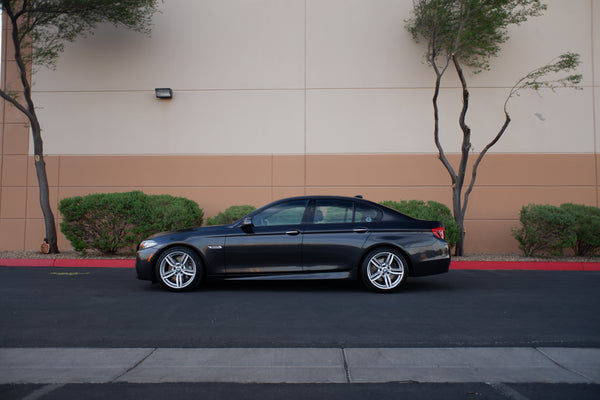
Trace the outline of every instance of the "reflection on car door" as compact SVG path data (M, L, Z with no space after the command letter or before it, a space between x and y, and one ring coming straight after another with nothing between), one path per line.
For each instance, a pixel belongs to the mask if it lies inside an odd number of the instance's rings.
M340 200L316 199L312 220L305 225L302 252L304 270L312 272L343 271L351 271L357 264L362 253L362 248L369 235L369 227L371 219L364 220L359 218L360 210L356 208L353 201Z
M259 212L253 216L253 228L246 233L241 227L233 229L236 231L226 238L225 252L226 256L226 269L228 274L254 274L259 275L265 273L271 274L276 273L297 272L302 270L301 259L302 230L302 222L308 200L296 200L277 204Z

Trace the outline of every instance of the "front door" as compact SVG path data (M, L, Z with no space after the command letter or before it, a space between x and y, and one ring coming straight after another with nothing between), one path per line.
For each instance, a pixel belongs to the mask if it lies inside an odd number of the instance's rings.
M276 204L260 211L252 216L252 225L244 229L240 226L232 229L236 230L226 238L225 253L227 274L254 275L297 272L301 270L302 223L308 200L291 200Z

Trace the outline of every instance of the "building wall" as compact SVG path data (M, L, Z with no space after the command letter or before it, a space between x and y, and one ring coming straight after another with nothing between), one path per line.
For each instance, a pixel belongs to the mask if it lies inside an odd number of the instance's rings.
M68 45L55 70L37 70L33 78L35 100L43 129L53 205L64 197L89 193L140 189L148 193L168 193L192 198L211 216L233 204L261 205L282 197L304 194L361 194L374 201L412 199L436 200L451 205L449 177L438 159L432 137L432 113L433 71L423 63L424 43L415 43L403 27L413 2L392 0L173 0L164 3L150 37L102 26L95 35ZM473 148L478 152L496 133L503 121L502 104L516 79L567 50L582 54L583 91L567 90L545 94L525 93L511 100L509 110L513 120L506 135L482 163L467 214L467 252L514 252L518 249L509 229L518 225L518 213L523 204L574 202L598 206L598 158L600 50L599 38L600 6L592 0L550 1L547 13L512 29L500 57L492 60L491 71L468 76L472 96L468 120L473 132ZM0 198L0 249L37 249L44 233L28 134L23 118L6 105L2 106L2 180ZM456 166L460 132L456 121L462 98L455 76L449 73L441 95L442 143ZM3 83L8 86L15 76L9 49L3 56ZM174 99L161 101L153 96L155 87L173 87ZM69 246L61 237L61 248Z

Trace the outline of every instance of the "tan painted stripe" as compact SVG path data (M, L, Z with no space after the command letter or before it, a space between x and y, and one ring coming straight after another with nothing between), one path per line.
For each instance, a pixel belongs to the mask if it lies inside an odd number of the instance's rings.
M51 201L58 216L56 205L61 198L95 192L126 191L136 189L155 194L164 193L190 198L198 203L209 217L234 204L263 205L275 199L306 194L362 195L374 201L419 199L434 200L451 205L451 194L448 175L435 155L258 155L254 156L52 156L47 158ZM597 206L598 176L596 157L591 154L554 154L534 155L512 154L490 154L480 168L478 184L472 194L467 215L468 242L467 250L472 252L487 251L496 252L517 251L516 243L510 234L510 228L517 225L520 208L528 203L557 204L572 202ZM39 207L36 178L31 157L15 155L4 155L0 218L0 241L3 249L37 248L44 235L42 216ZM456 163L458 157L451 155L452 162Z

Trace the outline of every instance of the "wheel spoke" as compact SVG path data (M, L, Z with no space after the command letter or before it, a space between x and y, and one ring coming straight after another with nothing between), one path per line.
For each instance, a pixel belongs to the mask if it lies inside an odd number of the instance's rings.
M384 277L385 283L386 288L390 288L393 287L392 282L389 275L385 275Z
M187 264L188 260L190 259L189 255L185 254L182 254L181 257L180 264L183 265Z
M395 257L393 253L388 253L387 259L386 260L386 264L389 266L391 266L392 262L394 261Z
M371 259L371 263L375 268L380 269L382 268L382 264L379 261L379 260L374 257Z
M370 276L370 280L372 281L376 281L382 277L383 273L381 270L378 270L375 275Z
M174 267L177 263L172 257L172 255L168 255L165 259L165 260L169 265L170 267Z
M163 273L162 274L163 278L168 279L175 275L175 270L171 269L170 269L168 270L167 270Z
M187 276L193 277L195 274L196 273L195 268L191 268L187 267L189 268L183 268L181 272Z

